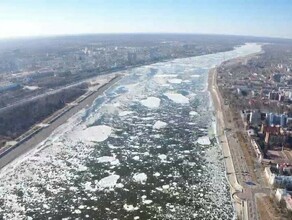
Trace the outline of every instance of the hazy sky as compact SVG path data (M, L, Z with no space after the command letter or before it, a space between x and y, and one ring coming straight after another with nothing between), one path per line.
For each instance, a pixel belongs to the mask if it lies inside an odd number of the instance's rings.
M0 38L23 36L58 35L86 33L128 33L139 32L172 33L176 32L183 33L205 33L268 36L272 36L292 38L292 0L0 0Z

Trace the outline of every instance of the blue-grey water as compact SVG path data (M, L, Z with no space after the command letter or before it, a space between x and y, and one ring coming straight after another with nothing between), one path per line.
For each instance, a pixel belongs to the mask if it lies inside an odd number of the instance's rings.
M224 60L261 51L261 46L254 44L248 44L227 52L181 59L141 67L124 72L125 77L109 89L90 106L79 113L55 131L49 138L28 154L18 159L0 172L0 219L139 219L234 219L234 209L231 201L220 148L214 137L214 118L207 83L209 69L219 64Z

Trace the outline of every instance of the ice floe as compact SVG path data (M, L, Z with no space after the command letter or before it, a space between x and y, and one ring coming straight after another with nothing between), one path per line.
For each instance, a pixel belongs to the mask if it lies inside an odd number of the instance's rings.
M143 202L142 200L143 204L149 205L150 204L154 201L150 200L143 200Z
M172 84L178 84L182 83L183 80L181 79L174 78L176 79L168 79L168 82Z
M158 108L160 105L160 99L156 97L147 97L149 98L140 101L140 103L146 107L151 108Z
M211 144L210 140L208 136L202 136L204 137L199 137L197 141L197 143L199 143L201 145L210 145Z
M200 114L198 112L194 111L190 111L189 114L191 116L198 116Z
M139 161L140 159L141 158L137 155L133 157L133 160Z
M193 78L197 78L201 76L199 75L197 75L195 74L190 76Z
M112 165L117 165L119 164L119 160L112 156L104 156L97 158L97 161L100 163L110 163Z
M158 129L156 130L164 128L167 126L167 123L162 121L156 121L154 125L153 124L153 129Z
M112 188L116 186L118 179L119 181L120 176L118 175L113 174L114 175L112 175L102 178L100 181L99 180L97 185L100 186L98 187L102 189L105 188Z
M155 77L160 78L158 77L165 78L175 78L179 75L175 74L156 74Z
M153 176L158 177L162 174L159 173L157 172L153 174Z
M162 160L166 160L167 156L164 154L160 154L159 153L158 158Z
M164 93L165 96L169 99L176 103L181 104L187 104L189 103L189 99L181 94L168 92L169 93Z
M168 185L163 185L162 188L163 190L167 190L171 187Z
M119 117L120 115L121 117L129 115L135 113L132 111L123 111L119 113Z
M75 138L88 144L92 143L93 142L102 142L104 141L110 136L112 129L111 127L104 125L101 125L97 126L92 126L85 129L81 131L78 131L78 133L75 133L73 138Z
M184 83L191 83L191 81L189 80L183 80Z
M124 211L125 210L128 212L132 212L139 209L139 208L132 205L124 204L123 209L124 207Z
M135 182L144 183L147 181L147 175L144 173L137 173L133 175L133 179Z

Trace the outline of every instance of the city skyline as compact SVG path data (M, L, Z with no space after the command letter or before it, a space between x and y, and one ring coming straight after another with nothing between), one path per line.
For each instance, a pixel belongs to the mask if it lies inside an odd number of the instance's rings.
M128 0L123 1L115 0L108 1L102 0L97 1L89 0L82 1L76 0L66 0L61 2L54 0L50 1L42 0L15 0L9 1L5 0L0 3L0 25L1 27L0 38L7 38L35 36L46 36L107 33L164 33L213 34L236 35L262 36L271 37L292 38L292 32L289 22L292 18L290 12L292 8L292 3L286 0L276 1L267 1L259 0L255 1L245 0L236 1L226 0L221 1L211 0L204 1L200 0L194 1L187 0L181 1L163 0L158 2L151 0L136 1Z

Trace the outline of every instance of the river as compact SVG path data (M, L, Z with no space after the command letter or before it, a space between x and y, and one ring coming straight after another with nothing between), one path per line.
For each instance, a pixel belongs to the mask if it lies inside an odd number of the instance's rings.
M109 89L90 106L71 118L31 152L19 158L0 171L0 218L7 219L155 219L233 219L235 212L231 200L220 147L216 141L212 124L214 120L212 106L207 88L209 70L225 60L247 55L261 51L261 45L249 43L231 51L163 62L137 68L124 72L125 76Z

